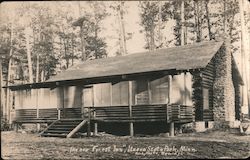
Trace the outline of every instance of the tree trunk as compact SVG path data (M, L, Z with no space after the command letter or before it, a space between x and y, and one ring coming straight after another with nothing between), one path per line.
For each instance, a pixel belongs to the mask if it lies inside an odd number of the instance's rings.
M3 88L2 90L3 84L2 69L2 61L0 58L0 103L1 113L1 117L4 117L3 104Z
M81 44L82 58L82 61L86 61L86 54L85 47L86 43L83 32L83 28L81 24L80 28L80 32Z
M37 55L36 62L37 60L36 65L36 83L40 82L39 81L39 54L37 52Z
M200 26L200 22L199 7L199 2L198 4L199 1L198 0L194 0L195 15L195 22L196 36L196 41L199 42L201 41Z
M248 81L248 101L249 115L250 118L250 30L249 30L250 28L246 29L247 32L246 33L246 41L248 42L247 46L248 50L247 49L248 56L247 54L248 58L248 65L246 70L248 71L247 75ZM249 19L250 17L250 3L245 0L244 3L243 7L244 6L245 6L244 10L246 11L246 16L247 14ZM247 22L250 23L250 21ZM249 27L249 24L248 25Z
M45 78L43 77L45 77L45 73L44 69L42 69L41 76L41 82L44 82Z
M124 22L124 3L125 3L124 1L120 1L119 3L118 12L118 16L120 27L120 45L121 55L123 55L127 54L126 43L125 29Z
M231 14L231 18L230 16L231 19L229 23L229 36L231 40L232 43L232 36L234 24L235 16L236 13L235 12L234 6L235 8L234 4L235 4L236 4L236 0L234 0L234 2L235 3L230 5L230 9L232 13Z
M39 69L40 71L39 67L40 63L39 65L39 51L41 50L38 50L36 54L36 71L35 82L38 83L39 81ZM39 34L39 38L36 39L34 38L33 45L36 45L36 41L40 41L40 31ZM35 38L34 30L33 33L33 38L34 36ZM40 44L39 47L40 49Z
M154 32L154 27L152 27L150 33L150 49L151 51L155 49L155 45Z
M152 26L150 26L149 37L149 50L151 50L151 51L155 49L155 36L154 38L155 34L155 24L153 21ZM151 6L151 1L149 1L149 2Z
M242 87L242 106L241 111L243 114L247 114L249 113L248 102L247 90L248 86L247 75L246 66L247 60L246 62L247 56L245 56L247 51L247 47L246 44L247 44L245 35L247 35L245 28L244 12L243 7L242 0L238 0L239 2L240 15L241 25L241 63L242 75L244 83L244 85Z
M32 64L31 59L30 44L30 37L29 39L30 33L30 28L28 27L25 32L27 33L25 33L26 35L26 42L27 56L28 63L29 75L29 83L33 83L33 77Z
M98 28L97 30L98 26L97 28L98 23L97 25L97 19L96 21L95 24L96 22L95 27L95 32L94 30L95 36L96 41L98 37ZM95 59L98 59L98 53L97 55L98 51L97 53L97 47L95 47ZM96 43L95 45L97 45ZM96 16L96 15L95 14L95 16Z
M82 58L81 56L82 61L86 61L86 50L85 49L86 43L83 31L83 24L81 24L80 27L80 32L81 46ZM81 9L80 1L78 1L79 16L80 18L82 16Z
M207 22L208 31L209 35L208 33L209 37L209 40L212 40L213 38L213 36L211 30L211 26L210 22L209 11L208 6L209 0L206 0L205 3L206 16Z
M163 46L162 45L162 40L163 38L162 33L161 29L162 31L162 1L159 1L159 14L158 12L159 16L158 18L159 20L158 29L159 43L159 47Z
M12 62L13 42L13 23L11 23L11 27L10 40L10 51L9 56L8 71L6 86L9 86L9 84L11 76L11 70ZM10 123L10 89L8 88L6 88L6 95L5 112L7 113L5 113L7 120L7 121L10 125L11 121Z
M185 16L184 18L185 12L184 14L185 10L184 5L184 0L182 0L181 3L181 45L185 45L185 27L184 29L185 25L184 27L185 20Z
M64 54L66 62L66 67L68 70L69 65L69 61L68 50L68 43L66 37L66 36L63 38L64 50ZM63 33L65 36L66 34L63 29Z
M71 56L71 61L73 67L74 61L74 41L73 32L71 38L72 51Z
M226 4L226 0L223 0L223 7L224 5L223 14L224 12L223 16L224 15L223 19L224 17L223 22L223 28L224 34L227 34L227 24L226 23L227 21L226 8L227 10L226 6L227 8Z

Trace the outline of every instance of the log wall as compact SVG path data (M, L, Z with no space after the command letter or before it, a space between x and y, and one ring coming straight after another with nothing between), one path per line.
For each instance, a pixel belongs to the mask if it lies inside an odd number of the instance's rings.
M202 88L205 88L209 90L209 108L207 109L202 108L203 113L201 114L203 115L202 118L204 121L209 121L213 120L213 87L215 76L215 67L214 69L215 63L213 58L206 67L201 73L202 73ZM205 105L202 102L203 106ZM204 98L203 96L202 98ZM202 100L203 102L203 99Z
M178 123L186 123L194 121L194 111L193 106L179 105L170 105L167 107L171 108L172 116L171 122L172 121Z

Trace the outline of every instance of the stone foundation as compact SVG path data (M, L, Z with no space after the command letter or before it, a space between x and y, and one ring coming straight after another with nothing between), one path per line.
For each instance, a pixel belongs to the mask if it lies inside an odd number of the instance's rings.
M197 132L202 132L206 131L205 125L205 121L201 121L197 122L194 122L194 130Z
M214 122L212 121L208 121L208 129L210 129L214 128Z

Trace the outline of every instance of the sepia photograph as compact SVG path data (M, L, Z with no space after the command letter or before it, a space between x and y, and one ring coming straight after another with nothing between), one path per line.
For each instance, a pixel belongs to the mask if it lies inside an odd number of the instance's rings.
M1 158L7 160L22 159L26 160L31 159L148 159L246 159L250 157L250 2L246 0L204 0L108 1L101 1L88 0L84 1L4 1L0 3L0 100L1 122Z

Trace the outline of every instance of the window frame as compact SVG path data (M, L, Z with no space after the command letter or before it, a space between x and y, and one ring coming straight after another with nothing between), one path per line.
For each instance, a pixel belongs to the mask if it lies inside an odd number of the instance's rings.
M209 105L209 97L210 99L209 95L210 96L209 92L210 94L210 89L205 87L203 87L202 90L202 94L203 106L203 110L209 110L210 105L209 107L210 103Z

